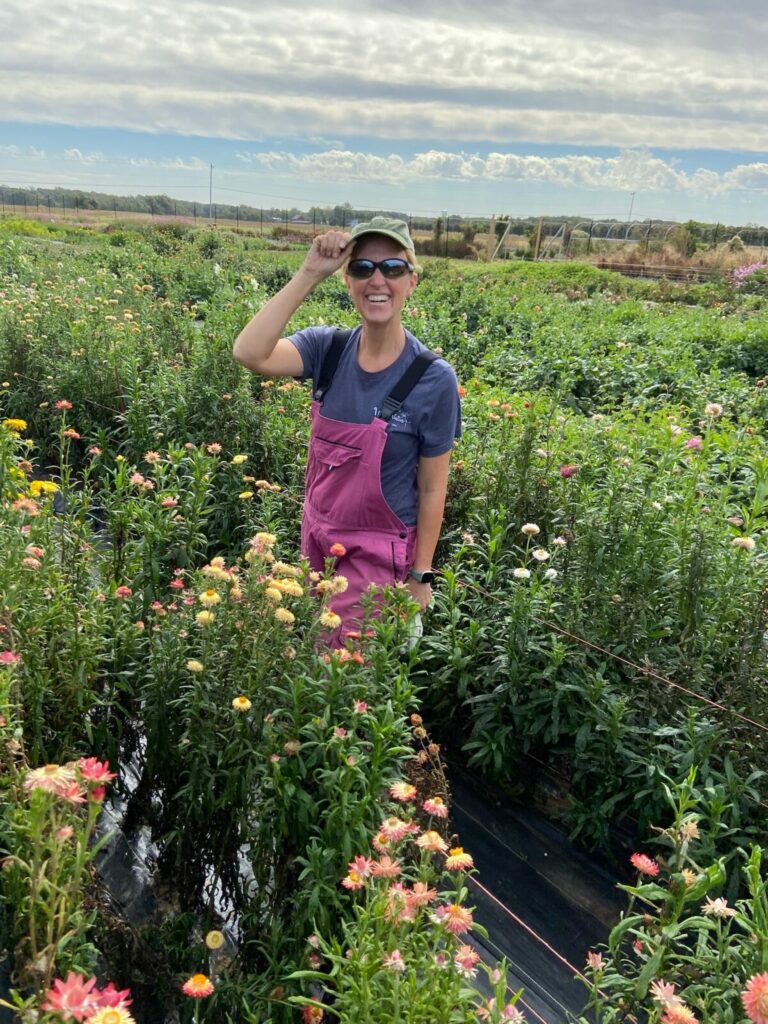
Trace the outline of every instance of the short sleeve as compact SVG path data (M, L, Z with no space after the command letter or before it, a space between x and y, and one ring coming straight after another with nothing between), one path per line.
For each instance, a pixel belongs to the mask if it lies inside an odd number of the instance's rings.
M455 439L461 436L461 406L456 376L451 366L442 359L433 364L420 383L420 393L418 397L424 404L424 413L420 422L419 455L427 457L436 457L444 454L452 449Z
M316 379L321 367L323 359L330 345L334 331L334 327L324 326L311 326L288 336L288 340L294 344L302 358L304 368L304 372L296 378L300 380Z

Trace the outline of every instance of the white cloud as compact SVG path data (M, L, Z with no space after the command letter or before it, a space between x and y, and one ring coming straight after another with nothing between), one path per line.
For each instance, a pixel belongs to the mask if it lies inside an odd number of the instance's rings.
M406 160L396 154L384 157L367 153L342 150L329 151L299 156L292 153L258 152L238 154L242 162L274 173L309 180L342 183L362 180L384 184L406 184L422 179L472 181L540 182L561 187L574 187L598 190L688 193L692 195L708 196L744 189L768 190L768 163L743 164L722 174L703 168L689 173L644 150L625 150L615 157L573 155L549 157L492 152L486 156L430 150Z
M77 148L71 148L65 150L63 154L66 160L71 160L80 164L87 166L106 162L106 158L103 153L97 152L84 153Z
M288 0L280 6L230 0L222 6L200 0L158 0L150 7L113 0L92 0L75 8L69 0L5 0L6 44L0 88L7 117L26 122L118 127L135 131L170 132L246 140L277 135L347 137L368 134L384 139L555 142L580 145L768 150L768 97L764 83L763 55L768 47L768 23L757 0L742 0L738 12L712 0L647 0L642 9L629 0L540 0L535 6L524 0L427 0L418 6L397 0L382 14L346 0L324 9L306 0Z

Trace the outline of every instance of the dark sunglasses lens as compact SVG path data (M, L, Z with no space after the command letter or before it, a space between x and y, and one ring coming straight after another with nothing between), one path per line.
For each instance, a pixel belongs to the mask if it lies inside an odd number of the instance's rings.
M347 271L350 276L355 278L362 279L370 278L374 273L376 265L372 261L363 259L349 261Z
M396 258L383 260L379 265L382 273L385 278L395 278L403 276L408 272L409 265L406 261Z

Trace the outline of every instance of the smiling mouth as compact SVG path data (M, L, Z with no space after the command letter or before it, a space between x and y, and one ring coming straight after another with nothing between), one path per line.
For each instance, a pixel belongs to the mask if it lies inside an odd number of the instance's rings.
M366 297L367 301L376 304L383 304L390 301L390 297L383 295L372 295Z

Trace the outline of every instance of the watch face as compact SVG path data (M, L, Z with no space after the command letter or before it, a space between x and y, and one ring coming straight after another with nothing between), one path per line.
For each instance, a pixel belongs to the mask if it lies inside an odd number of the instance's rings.
M434 581L435 577L434 572L430 571L425 571L420 573L413 571L412 573L413 577L417 579L420 583L430 584Z

